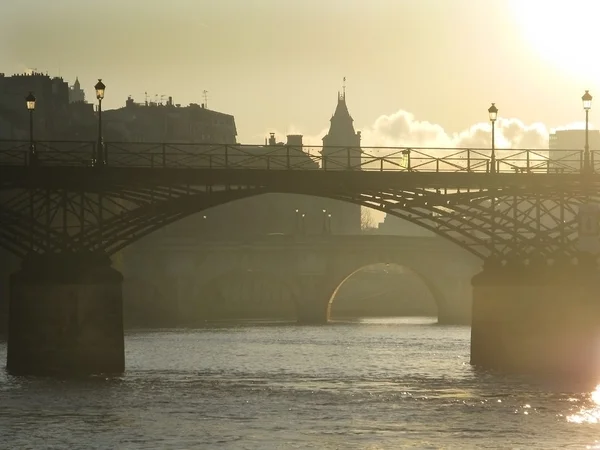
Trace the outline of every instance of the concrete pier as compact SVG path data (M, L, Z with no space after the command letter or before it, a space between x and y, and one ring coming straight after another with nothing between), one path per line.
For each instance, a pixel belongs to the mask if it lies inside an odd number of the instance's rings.
M471 364L487 369L492 369L510 373L533 374L543 373L549 375L576 377L600 374L600 276L593 262L580 265L567 263L550 266L545 264L487 267L473 278L473 300L471 342Z
M54 255L33 255L24 260L20 270L11 275L8 336L7 370L14 375L44 375L61 374L68 375L106 373L119 373L124 371L124 347L122 301L122 275L111 267L111 260L105 255L58 254Z

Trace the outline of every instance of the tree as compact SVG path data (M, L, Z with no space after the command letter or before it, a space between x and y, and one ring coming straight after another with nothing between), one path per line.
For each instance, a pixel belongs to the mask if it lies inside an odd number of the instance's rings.
M376 228L374 219L373 218L371 212L369 208L362 207L361 210L361 231L370 231L375 229Z

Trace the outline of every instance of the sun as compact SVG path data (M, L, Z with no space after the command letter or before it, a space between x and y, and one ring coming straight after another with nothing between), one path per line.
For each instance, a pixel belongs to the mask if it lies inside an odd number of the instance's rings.
M541 58L546 60L558 69L582 79L597 82L600 78L600 55L597 50L600 43L600 0L571 0L567 1L531 0L508 0L512 12L519 26L517 32L522 35L524 44L532 48Z

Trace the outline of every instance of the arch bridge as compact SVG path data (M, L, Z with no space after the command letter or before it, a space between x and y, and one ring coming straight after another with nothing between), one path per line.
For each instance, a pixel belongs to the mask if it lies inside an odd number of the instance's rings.
M92 371L100 367L123 368L122 327L107 325L120 322L120 275L110 268L109 256L152 232L195 213L217 205L265 193L295 193L329 198L366 206L409 221L431 231L482 259L486 268L474 281L472 363L493 367L544 365L555 361L575 367L582 362L569 360L571 344L558 356L539 343L523 346L531 327L529 321L549 310L575 317L550 331L551 327L537 328L535 333L588 348L574 335L589 337L598 330L583 319L599 315L594 309L598 302L583 301L596 290L596 260L581 253L579 234L580 227L596 244L597 215L591 213L585 226L578 220L580 206L598 202L600 182L596 152L568 151L546 151L521 149L361 148L361 156L356 158L356 149L342 148L324 158L312 147L147 143L34 142L1 141L0 146L0 246L23 258L23 269L12 278L8 367L21 372L36 371L40 366L57 365L36 350L34 342L55 342L55 359L64 366L81 365ZM105 322L96 321L109 345L98 345L98 333L83 333L81 318L106 307ZM582 299L576 315L562 297L571 296L574 288ZM91 361L87 355L94 344L107 351ZM59 344L70 340L68 332L78 337L76 349ZM39 308L39 296L47 297L43 305L56 304L61 308ZM68 322L59 328L47 324L64 319ZM65 295L72 300L72 307L59 302ZM39 333L23 332L32 322ZM505 286L521 286L507 294ZM514 316L527 317L522 324ZM561 288L547 289L553 282Z
M125 252L123 270L129 279L158 288L184 323L204 293L207 285L231 274L251 273L272 280L273 284L283 288L295 307L298 323L321 324L328 322L333 298L344 281L364 267L376 264L393 264L406 267L421 280L430 292L437 306L439 324L470 324L471 304L471 279L481 267L478 260L453 244L439 238L372 235L337 235L313 236L279 235L252 239L247 241L197 242L174 238L148 242L131 253Z

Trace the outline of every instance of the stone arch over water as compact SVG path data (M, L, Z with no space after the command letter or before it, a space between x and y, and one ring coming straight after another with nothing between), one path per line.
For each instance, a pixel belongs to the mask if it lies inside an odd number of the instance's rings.
M335 290L329 301L329 311L330 319L335 320L343 318L386 316L423 316L438 317L438 304L443 301L443 294L435 284L426 276L405 265L380 263L367 265L357 269L344 278Z

